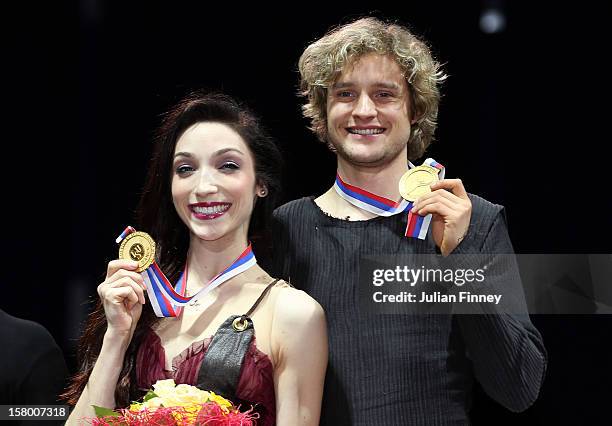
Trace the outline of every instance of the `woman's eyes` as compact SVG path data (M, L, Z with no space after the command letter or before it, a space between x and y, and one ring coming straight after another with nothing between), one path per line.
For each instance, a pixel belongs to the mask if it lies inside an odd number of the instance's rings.
M238 164L232 161L226 161L221 165L220 169L225 170L231 171L232 170L236 170L240 168Z
M226 161L219 165L218 169L223 172L231 172L240 169L240 167L237 162L231 161ZM193 172L197 169L190 165L178 165L175 170L176 174L180 175L186 175Z
M179 175L183 175L194 171L195 169L192 167L188 165L178 165L180 166L176 167L176 173Z

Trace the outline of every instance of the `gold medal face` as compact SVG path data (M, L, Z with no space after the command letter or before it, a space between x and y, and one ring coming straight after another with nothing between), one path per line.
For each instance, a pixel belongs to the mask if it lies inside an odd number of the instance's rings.
M121 242L119 249L119 259L126 259L138 262L137 272L141 272L148 268L155 260L155 243L151 237L147 233L138 231L130 234Z
M438 170L432 167L421 165L408 170L401 178L399 182L399 191L402 197L408 201L413 202L421 196L430 192L431 192L430 185L438 181Z

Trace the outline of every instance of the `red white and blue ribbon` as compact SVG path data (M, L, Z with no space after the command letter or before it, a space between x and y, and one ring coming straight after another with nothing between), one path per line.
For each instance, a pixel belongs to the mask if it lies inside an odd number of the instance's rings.
M412 237L424 240L431 222L432 215L420 216L410 212L414 204L404 199L398 202L380 196L346 182L337 174L334 188L338 195L353 205L374 214L387 217L405 212L408 212L407 224L405 232L405 237ZM444 179L445 169L441 164L430 158L428 158L422 163L440 170L438 175L440 180ZM415 167L411 162L407 162L410 169Z
M232 264L210 280L208 284L197 293L190 297L185 296L186 292L188 271L187 265L178 280L175 286L173 287L163 272L155 262L145 270L141 272L147 287L147 293L155 314L159 317L176 317L180 315L184 306L201 298L225 282L253 266L257 263L250 243L248 246L236 260ZM129 234L136 231L131 227L127 227L124 231L117 239L118 243Z
M136 232L134 228L131 226L127 226L121 234L116 238L115 242L118 244L128 235L134 232Z
M380 216L388 217L406 211L411 203L403 199L399 202L395 202L384 197L379 196L356 186L351 185L347 183L337 174L334 187L339 196L343 198L350 203L362 209Z

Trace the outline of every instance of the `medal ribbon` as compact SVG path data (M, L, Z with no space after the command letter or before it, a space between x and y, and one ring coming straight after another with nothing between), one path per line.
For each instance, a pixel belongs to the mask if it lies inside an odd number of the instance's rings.
M358 187L347 183L337 174L334 188L340 197L357 207L374 214L387 217L408 211L405 236L424 240L425 238L433 215L429 214L424 217L409 211L413 208L413 203L404 199L398 202L382 197ZM439 170L438 176L440 180L444 179L445 169L442 165L431 158L427 158L423 164L433 167ZM410 169L415 167L411 162L407 162Z
M151 302L155 314L159 317L176 317L180 315L184 306L193 301L195 301L204 296L225 282L253 266L257 263L250 243L239 257L229 266L209 281L207 285L191 297L186 297L187 267L187 263L177 282L176 286L172 286L167 278L155 261L146 269L141 272L147 287L147 293ZM135 231L132 227L128 226L116 240L119 244L126 236Z

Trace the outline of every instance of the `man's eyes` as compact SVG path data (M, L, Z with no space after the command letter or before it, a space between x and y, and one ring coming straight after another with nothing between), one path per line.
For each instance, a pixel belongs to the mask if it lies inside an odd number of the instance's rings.
M376 92L371 95L372 98L377 99L385 99L392 98L396 97L396 94L392 92L388 91L379 91L381 92ZM336 97L341 98L353 98L357 97L356 93L351 91L338 91L340 92L336 92Z
M350 97L354 96L354 93L349 91L341 91L336 93L336 96L343 98Z

